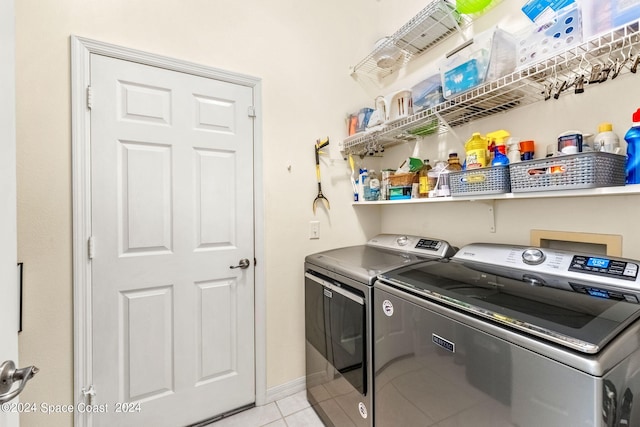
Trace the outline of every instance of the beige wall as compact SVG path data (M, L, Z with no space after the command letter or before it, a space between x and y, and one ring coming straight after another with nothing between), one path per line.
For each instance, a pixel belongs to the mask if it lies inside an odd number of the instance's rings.
M640 259L640 230L637 225L637 219L640 212L640 195L623 195L619 196L558 198L495 201L495 233L489 232L488 205L482 202L430 203L417 206L400 205L382 209L382 231L397 232L401 224L401 231L445 238L457 246L480 241L520 244L526 245L530 243L530 229L540 229L622 235L623 257ZM565 98L543 102L454 129L462 140L468 139L475 130L484 133L499 129L506 129L525 139L532 139L539 143L538 156L543 156L547 145L555 142L557 134L570 129L578 129L584 132L597 133L597 124L604 121L612 122L621 139L631 124L631 115L640 105L640 86L637 75L628 74L619 77L615 80L589 88L581 95L570 94ZM420 152L426 158L443 160L451 149L463 154L462 145L449 135L443 138L425 139L419 142ZM392 164L412 153L414 145L399 148L384 159ZM358 211L368 207L359 206Z
M17 49L18 256L25 264L25 329L20 339L21 365L35 364L43 370L23 394L22 401L57 403L73 402L73 313L71 265L71 234L70 35L77 35L259 77L263 83L264 190L266 235L267 353L267 387L273 388L304 376L304 342L302 265L305 254L333 247L359 243L378 232L404 232L444 237L459 245L477 240L528 243L528 227L624 234L624 255L640 259L640 251L633 243L639 233L631 221L637 210L637 195L587 199L498 202L496 206L497 233L489 233L483 223L472 222L483 214L483 203L424 204L419 206L351 207L347 164L334 149L345 134L344 115L372 102L373 98L416 83L433 71L438 58L460 40L453 40L420 59L379 86L367 81L357 82L349 76L349 67L366 55L378 38L392 33L425 6L426 0L329 0L322 2L286 0L258 1L203 0L167 1L20 0L16 5ZM599 95L572 96L566 101L545 103L455 130L464 140L473 128L484 132L502 127L548 142L560 131L574 126L593 131L599 120L610 120L621 134L628 127L631 111L640 105L636 76L627 76L599 88ZM322 159L323 190L331 202L331 210L314 216L310 207L316 191L312 145L316 139L330 135L332 154ZM23 426L71 426L70 415L23 415ZM419 149L434 159L460 144L448 136L440 141L420 140ZM394 165L414 149L411 143L389 150L384 159L366 160L376 167ZM505 2L475 25L478 31L516 11L515 2ZM308 221L319 219L321 240L308 239Z
M34 364L42 369L37 379L22 395L23 402L72 403L73 395L72 222L70 104L70 35L76 35L259 77L263 84L263 137L266 240L266 263L267 313L267 387L274 387L304 376L304 340L302 267L305 254L332 247L358 243L379 230L379 216L369 214L359 219L350 207L345 163L339 155L323 158L323 180L332 211L314 216L310 207L317 191L312 147L316 139L330 135L333 149L344 135L344 114L363 105L369 96L349 77L349 66L359 60L379 36L374 32L381 3L365 0L311 2L290 0L259 1L199 0L174 1L140 0L87 1L73 0L46 1L26 0L16 3L17 73L18 213L18 258L25 263L25 323L20 342L21 364ZM71 415L24 414L22 420L23 426L71 426ZM321 240L308 240L308 221L320 220Z

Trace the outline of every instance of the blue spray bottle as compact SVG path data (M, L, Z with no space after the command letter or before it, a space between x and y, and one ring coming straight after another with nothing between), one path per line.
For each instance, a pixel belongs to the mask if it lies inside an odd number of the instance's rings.
M624 137L627 144L626 182L626 184L640 184L640 108L632 116L633 125L627 132Z

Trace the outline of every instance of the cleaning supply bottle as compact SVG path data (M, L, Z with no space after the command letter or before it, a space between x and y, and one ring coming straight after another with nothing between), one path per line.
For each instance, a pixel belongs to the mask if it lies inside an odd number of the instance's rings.
M362 201L366 200L365 197L365 182L367 178L368 173L366 168L360 168L359 172L358 185L358 197L360 201Z
M457 153L453 152L449 154L448 161L448 170L452 172L460 171L462 170L462 166L460 163L459 158Z
M509 158L499 150L497 144L494 148L494 156L492 161L491 162L491 166L501 166L508 165L509 163Z
M428 172L433 168L429 163L429 159L423 159L423 166L419 172L419 198L427 198L429 191L428 176Z
M488 137L487 138L487 165L490 165L493 159L495 149L496 145L495 140Z
M350 153L348 157L351 171L350 179L352 184L354 202L359 202L358 185L359 177L355 177L355 162L352 155Z
M412 199L416 199L420 197L419 190L420 185L419 184L419 173L422 168L423 164L422 160L421 162L421 166L419 170L413 174L413 177L411 187L411 197Z
M535 151L535 142L532 140L526 140L520 142L520 146L521 160L524 161L532 160L534 159Z
M612 124L606 122L602 123L598 126L598 133L594 138L594 151L601 151L615 153L619 153L620 143L618 135L614 132L613 133Z
M626 182L626 184L640 184L640 107L632 116L633 125L627 132L624 137L627 144Z
M449 177L449 166L447 162L443 161L437 161L434 166L432 170L429 171L429 178L431 190L430 191L430 197L437 197L450 196Z
M368 173L365 179L365 188L364 186L365 200L368 201L375 201L379 200L380 196L380 182L374 170L372 168Z
M487 158L487 140L481 136L481 134L476 132L472 134L472 137L465 144L466 159L465 160L465 169L470 169L486 167L488 163Z
M507 156L510 164L516 163L521 161L520 147L520 143L518 138L510 138L507 144Z
M489 146L489 154L491 161L490 163L493 164L493 160L495 157L496 150L498 150L501 154L505 155L507 154L506 147L506 142L510 135L508 131L502 129L493 132L487 133L486 136Z

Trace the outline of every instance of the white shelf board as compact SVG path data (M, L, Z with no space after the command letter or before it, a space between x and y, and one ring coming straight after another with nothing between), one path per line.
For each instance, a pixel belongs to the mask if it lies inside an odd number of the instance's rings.
M542 198L571 197L587 197L602 196L631 195L640 194L640 184L613 187L605 187L588 189L566 190L548 191L517 193L511 193L484 195L456 197L423 198L419 199L390 200L353 202L353 206L373 206L408 204L433 203L472 201L481 201L529 199Z

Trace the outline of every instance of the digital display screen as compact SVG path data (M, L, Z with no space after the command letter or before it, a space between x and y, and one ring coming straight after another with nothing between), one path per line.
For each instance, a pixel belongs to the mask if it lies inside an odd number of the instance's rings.
M606 268L609 266L610 260L608 259L591 257L587 259L587 263L586 265L590 267Z
M609 298L609 293L603 290L596 289L590 288L592 289L587 289L588 294L595 297L604 298Z

